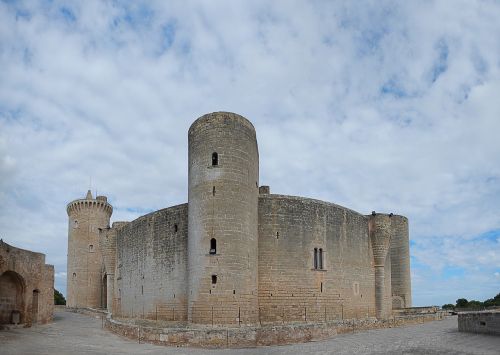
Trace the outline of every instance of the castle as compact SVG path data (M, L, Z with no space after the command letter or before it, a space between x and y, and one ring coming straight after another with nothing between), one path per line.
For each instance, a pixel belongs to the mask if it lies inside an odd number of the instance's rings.
M255 129L250 121L235 113L217 112L199 117L191 126L188 133L189 152L188 203L170 207L150 213L130 222L109 222L113 209L104 196L93 197L90 190L85 198L69 203L67 306L79 308L106 308L116 318L135 318L201 324L279 324L288 322L375 317L382 319L390 317L393 309L411 307L411 292L408 223L407 218L399 215L374 213L364 215L335 204L308 198L271 194L269 186L259 186L259 156Z

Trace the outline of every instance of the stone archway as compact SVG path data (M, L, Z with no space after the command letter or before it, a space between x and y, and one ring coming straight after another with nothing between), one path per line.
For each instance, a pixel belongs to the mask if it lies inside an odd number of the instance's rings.
M24 305L25 293L25 289L26 289L24 280L21 275L13 271L7 271L0 275L0 324L10 324L14 321L18 321L22 324L25 320L25 315L24 313L25 309ZM15 315L17 312L19 320Z

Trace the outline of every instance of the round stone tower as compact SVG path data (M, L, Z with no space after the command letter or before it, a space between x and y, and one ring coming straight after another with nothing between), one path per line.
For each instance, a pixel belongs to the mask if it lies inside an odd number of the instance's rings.
M67 307L76 308L105 308L106 305L101 304L103 298L102 259L99 243L99 229L108 228L110 219L112 212L112 206L108 203L106 196L98 196L94 200L89 189L85 199L80 199L73 201L67 205L67 212L69 217L68 234L67 277Z
M391 223L392 215L382 214L377 214L370 215L369 224L369 234L373 252L375 277L375 296L376 318L381 319L386 318L390 315L390 311L387 300L390 295L387 295L386 270L386 263L390 245L392 232ZM389 270L388 276L389 280L391 275ZM389 262L388 269L391 266Z
M191 126L188 133L189 146L188 227L188 319L194 323L229 324L233 323L248 324L256 323L258 319L258 213L259 159L255 128L247 119L234 113L216 112L199 117Z
M410 255L409 252L409 237L408 220L405 216L394 215L392 218L392 235L390 251L391 263L392 303L393 309L411 307L412 302L411 295Z

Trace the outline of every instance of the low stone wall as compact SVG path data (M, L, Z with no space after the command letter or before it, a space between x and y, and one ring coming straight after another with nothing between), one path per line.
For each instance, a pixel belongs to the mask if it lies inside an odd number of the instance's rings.
M380 321L373 318L358 320L351 320L309 324L294 324L273 326L228 328L218 327L190 326L165 328L150 326L142 326L123 322L107 317L105 327L118 334L128 338L161 345L218 348L226 347L233 348L278 345L304 342L328 339L337 334L347 333L356 331L381 328L387 328L443 319L441 313L398 317Z
M458 314L458 331L463 332L482 333L500 335L500 311L480 311L476 312L464 312Z
M435 313L436 313L440 312L440 308L436 306L431 306L427 307L415 307L396 309L392 311L394 316L403 316L416 314Z

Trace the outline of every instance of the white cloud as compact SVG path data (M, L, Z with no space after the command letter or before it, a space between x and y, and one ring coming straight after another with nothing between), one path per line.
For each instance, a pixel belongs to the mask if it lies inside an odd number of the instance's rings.
M498 265L498 255L487 254L492 242L476 236L500 228L500 217L496 212L500 198L499 132L500 49L498 45L500 8L495 2L375 2L338 4L281 1L241 3L136 2L132 3L89 1L82 3L53 2L47 3L0 3L0 199L0 230L4 239L16 245L47 253L47 261L55 264L58 273L66 269L66 202L84 195L90 176L99 192L108 195L115 209L113 220L131 220L142 213L134 210L152 210L187 201L187 129L194 119L207 112L226 110L246 115L257 127L261 162L261 183L270 185L273 192L308 196L336 202L367 214L371 210L396 212L410 217L411 238L416 242L415 257L432 267L446 246L443 268L453 265L469 269L475 260L467 255L462 243L485 253L477 256L479 271L492 274L487 262ZM482 290L485 285L469 279Z

